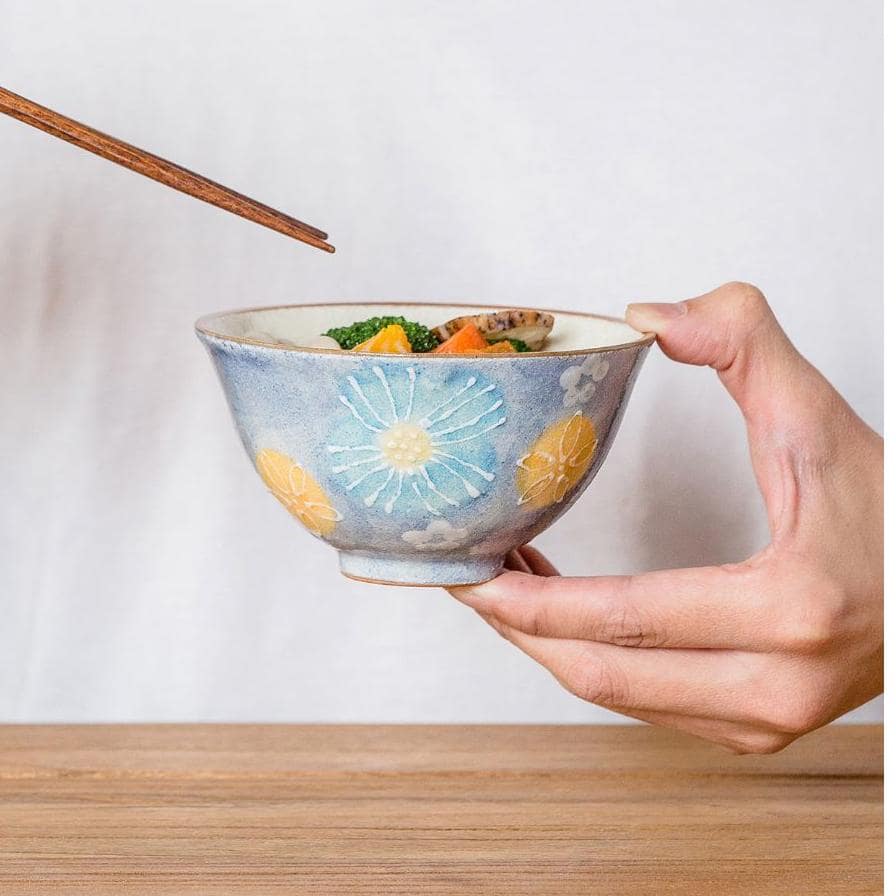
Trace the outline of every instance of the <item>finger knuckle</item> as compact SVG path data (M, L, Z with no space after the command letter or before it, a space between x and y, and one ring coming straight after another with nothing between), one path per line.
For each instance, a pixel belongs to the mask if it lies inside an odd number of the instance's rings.
M518 624L521 630L533 636L540 637L547 635L549 632L549 625L546 610L542 605L535 603L530 603L521 608L518 614Z
M778 734L793 737L808 733L826 722L826 702L812 690L795 689L788 695L779 695L767 701L762 717L762 722Z
M831 641L834 635L834 622L826 612L814 609L807 613L802 613L788 621L783 638L783 645L790 651L800 654L814 654L823 650Z
M605 661L598 661L569 670L567 677L571 691L588 702L610 708L623 708L630 705L630 692L624 675L612 663Z
M798 599L791 604L780 626L779 635L779 645L790 652L807 655L812 655L822 652L839 638L848 609L846 595L837 584L824 580L806 585Z
M726 284L723 288L724 292L735 302L742 313L758 316L764 315L768 309L768 302L760 289L751 283L739 281L733 281Z
M541 580L535 577L520 574L514 579L513 587L508 589L493 603L492 612L495 618L524 632L535 635L542 634L546 627L544 597Z
M661 647L664 640L655 626L649 622L648 614L641 608L625 600L613 610L599 624L600 630L596 639L605 640L614 645L637 648Z

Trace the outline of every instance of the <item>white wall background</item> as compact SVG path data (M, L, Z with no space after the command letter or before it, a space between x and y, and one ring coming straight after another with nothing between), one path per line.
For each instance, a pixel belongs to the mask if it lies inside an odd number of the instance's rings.
M442 591L374 588L340 578L331 551L302 533L262 488L239 444L210 364L191 330L198 314L219 308L331 298L435 298L554 306L619 313L631 300L687 297L734 278L761 284L795 341L875 428L881 426L881 9L877 1L615 2L268 2L0 0L0 84L209 175L330 231L339 251L330 257L163 188L11 120L0 120L0 494L0 719L39 720L604 721L619 718L576 700ZM655 352L647 363L614 449L590 492L539 543L567 573L608 573L739 559L763 544L766 533L737 413L709 371L676 367ZM857 717L879 718L877 702Z

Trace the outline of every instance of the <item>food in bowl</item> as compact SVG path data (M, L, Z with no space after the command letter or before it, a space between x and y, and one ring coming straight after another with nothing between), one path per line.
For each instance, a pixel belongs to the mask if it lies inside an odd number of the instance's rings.
M376 316L353 322L347 326L337 326L330 329L324 334L334 339L342 349L353 350L375 338L388 328L398 328L404 332L411 351L418 353L430 352L437 347L438 341L429 328L417 322L407 320L403 315Z
M540 350L544 347L554 323L553 314L531 309L503 309L458 317L432 328L399 315L376 316L353 322L347 326L336 326L302 344L279 342L299 348L328 348L388 354L421 354L433 352L440 354L463 354L476 352L497 353L514 353Z
M586 314L511 308L470 308L458 305L337 303L225 312L200 319L196 328L216 367L245 448L266 486L304 528L337 549L343 574L367 581L420 585L453 585L486 581L501 569L506 552L533 538L560 517L589 485L611 446L639 368L654 337L635 331L621 320ZM521 352L512 340L521 339L527 350Z
M492 344L509 343L515 351L531 351L540 350L544 347L554 324L554 318L551 313L532 309L503 309L501 310L457 317L438 327L433 332L442 343L448 342L459 333L472 327L481 333L486 340Z

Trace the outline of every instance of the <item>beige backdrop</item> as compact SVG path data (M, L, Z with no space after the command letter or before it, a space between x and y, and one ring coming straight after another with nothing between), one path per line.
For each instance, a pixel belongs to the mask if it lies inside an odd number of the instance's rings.
M303 534L263 490L237 441L209 361L191 332L197 315L217 308L329 298L443 298L621 312L628 300L687 297L733 278L760 283L799 346L876 428L881 424L881 24L879 2L467 2L265 2L0 0L0 84L185 164L329 230L339 250L330 257L160 187L8 119L0 122L0 372L0 718L8 720L179 719L417 721L604 721L618 717L578 701L444 593L371 587L341 579L329 549ZM648 361L612 454L586 497L539 543L567 573L609 573L734 560L763 545L766 534L738 415L710 372L675 367L656 351Z

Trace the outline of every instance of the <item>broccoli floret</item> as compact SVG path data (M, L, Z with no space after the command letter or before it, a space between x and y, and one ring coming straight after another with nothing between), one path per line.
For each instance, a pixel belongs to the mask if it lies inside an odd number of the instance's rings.
M525 341L513 338L508 338L500 335L488 340L490 344L495 344L506 341L510 343L517 353L529 352L532 350Z
M397 324L403 328L411 345L413 352L420 353L432 351L438 345L438 341L429 328L421 324L408 320L401 316L372 317L366 320L353 323L349 326L332 328L324 334L336 340L342 349L346 350L351 349L369 339L385 327L390 325Z

